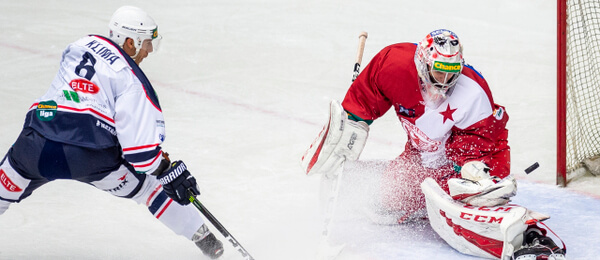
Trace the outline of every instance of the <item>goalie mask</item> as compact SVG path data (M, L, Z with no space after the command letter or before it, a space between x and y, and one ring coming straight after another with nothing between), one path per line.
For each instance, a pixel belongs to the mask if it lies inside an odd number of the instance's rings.
M414 59L419 78L421 92L424 100L429 107L436 108L443 103L454 87L462 70L464 63L462 55L462 45L457 35L450 31L445 29L440 29L430 33L418 44Z
M139 52L139 50L143 48L146 52L150 53L157 50L162 36L158 34L158 28L155 22L146 12L139 8L131 6L123 6L116 10L112 16L109 23L109 38L115 42L120 46L124 44L126 39L130 38L134 41L134 45L136 49L136 56Z

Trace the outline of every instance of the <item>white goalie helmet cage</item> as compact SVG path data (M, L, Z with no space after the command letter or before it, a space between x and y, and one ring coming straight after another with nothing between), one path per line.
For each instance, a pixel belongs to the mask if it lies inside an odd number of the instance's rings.
M158 34L158 27L153 18L140 8L132 6L123 6L116 10L112 16L109 23L109 38L115 42L120 46L122 46L127 38L133 39L137 52L143 45L146 49L146 45L144 41L148 40L152 43L151 47L148 51L149 53L158 49L159 43L162 36Z
M439 29L428 34L418 45L415 54L414 60L420 80L423 97L428 104L438 106L445 100L447 94L451 93L453 87L455 86L464 65L463 52L462 44L457 35L451 31L444 29Z

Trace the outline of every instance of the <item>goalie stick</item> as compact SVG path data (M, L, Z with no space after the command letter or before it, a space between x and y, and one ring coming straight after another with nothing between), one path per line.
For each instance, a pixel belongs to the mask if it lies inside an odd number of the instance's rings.
M326 213L320 246L318 250L318 254L317 258L326 260L329 259L335 259L341 252L345 246L345 244L334 246L329 245L329 233L332 220L335 214L335 207L337 200L343 173L343 171L336 176L332 182L332 189L329 193L327 202ZM367 32L361 32L359 35L359 43L355 65L354 66L352 82L354 82L359 74L365 45L368 34ZM328 178L324 174L321 178Z
M354 82L358 75L360 71L360 67L362 60L362 58L367 37L368 37L368 33L366 32L361 32L359 35L359 44L357 53L356 62L354 66L354 71L353 75L352 82Z
M191 191L188 191L189 199L190 201L215 227L233 246L237 251L241 253L245 260L255 260L246 250L224 227L208 210L196 197Z

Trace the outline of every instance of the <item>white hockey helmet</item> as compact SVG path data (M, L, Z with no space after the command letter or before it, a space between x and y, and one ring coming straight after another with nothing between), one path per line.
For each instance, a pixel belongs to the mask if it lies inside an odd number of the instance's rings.
M414 59L420 81L423 97L427 104L436 107L442 103L451 92L456 83L464 65L464 61L462 53L463 50L462 45L457 35L451 31L444 29L439 29L430 33L418 44Z
M122 46L127 38L131 38L134 42L137 51L139 51L141 47L148 48L148 53L158 49L159 42L162 37L158 33L158 27L153 18L140 8L131 6L122 6L114 12L109 23L109 38L115 42L120 46ZM151 45L145 43L145 41L150 42Z

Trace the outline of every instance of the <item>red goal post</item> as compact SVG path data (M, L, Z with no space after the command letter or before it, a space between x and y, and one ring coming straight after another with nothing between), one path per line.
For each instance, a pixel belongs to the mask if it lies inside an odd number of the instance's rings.
M569 173L581 170L586 170L596 175L600 174L600 160L594 160L600 157L600 50L597 46L600 41L600 0L557 0L557 179L556 183L561 186L566 186L569 180Z
M557 51L557 185L566 186L566 0L557 0Z

